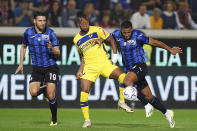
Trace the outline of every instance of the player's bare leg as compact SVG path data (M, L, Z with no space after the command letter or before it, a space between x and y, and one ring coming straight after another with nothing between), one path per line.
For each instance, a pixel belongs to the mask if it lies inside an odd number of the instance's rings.
M88 99L89 93L94 83L90 81L85 79L82 79L80 80L81 84L81 89L80 100L80 104L81 108L85 121L82 126L82 128L86 128L91 127L91 122L89 116L89 110Z
M44 94L45 99L48 103L49 102L46 91L46 85L42 85L41 87L41 82L32 82L31 81L29 90L32 97L33 95L35 97L41 95L39 94Z
M145 96L140 92L138 92L138 99L145 105L144 108L145 106L146 117L150 117L152 115L153 109L152 105L148 103L147 99L145 99ZM128 87L133 86L136 81L138 80L137 75L133 72L128 72L126 76L125 75L124 84Z
M29 91L32 97L33 96L38 96L39 95L40 87L41 82L31 82L29 85Z
M51 121L50 126L56 126L57 124L57 101L55 95L56 84L54 83L50 83L48 82L46 83L47 87L47 95L50 102L49 101L49 106L51 111L52 117Z
M138 80L137 75L133 72L128 72L126 76L125 75L124 84L127 88L127 86L133 86L136 81Z
M120 75L124 73L120 68L116 68L116 70L115 68L111 74L110 74L109 78L112 79L118 80ZM119 82L122 83L124 82ZM123 79L124 81L124 78Z
M134 110L126 104L122 93L124 88L119 87L120 92L119 96L120 94L120 100L118 102L118 108L122 109L129 113L135 112L134 111ZM114 79L118 80L118 81L123 83L124 77L125 79L125 74L120 68L116 68L110 75L109 77L110 79Z
M145 88L141 90L142 94L144 94L146 99L150 101L153 99L153 96L151 91L148 85L146 88L145 86Z

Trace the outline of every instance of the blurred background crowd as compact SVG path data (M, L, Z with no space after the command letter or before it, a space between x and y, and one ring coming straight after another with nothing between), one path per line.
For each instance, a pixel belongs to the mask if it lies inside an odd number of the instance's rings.
M120 23L125 20L129 20L133 23L133 28L144 29L197 29L197 0L0 0L0 26L15 26L19 27L30 26L32 25L33 13L37 11L41 11L47 13L48 17L48 25L52 27L62 27L73 28L77 27L76 19L77 17L77 12L80 11L87 15L89 19L91 25L95 25L100 26L106 28L112 28L119 27Z

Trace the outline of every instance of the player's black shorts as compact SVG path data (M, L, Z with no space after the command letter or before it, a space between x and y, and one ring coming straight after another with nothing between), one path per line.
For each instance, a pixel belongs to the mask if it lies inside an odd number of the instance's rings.
M135 84L137 85L137 89L140 90L144 89L148 84L145 78L146 75L148 70L146 64L144 63L136 63L132 68L130 71L131 72L133 72L137 75L138 79L138 80Z
M58 82L59 78L59 67L58 69L57 65L52 65L54 66L44 67L33 66L33 71L31 75L30 82L30 83L33 82L39 82L43 83L44 81L44 83L48 82L57 84L56 83Z

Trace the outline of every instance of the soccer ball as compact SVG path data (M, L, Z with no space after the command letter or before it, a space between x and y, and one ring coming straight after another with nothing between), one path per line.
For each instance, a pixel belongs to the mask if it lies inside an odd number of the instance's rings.
M123 91L123 97L128 100L132 101L136 99L137 97L137 89L134 87L126 87Z

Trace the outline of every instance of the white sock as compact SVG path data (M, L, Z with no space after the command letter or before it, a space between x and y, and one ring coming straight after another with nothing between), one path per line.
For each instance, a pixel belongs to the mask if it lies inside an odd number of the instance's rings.
M143 107L151 107L153 106L149 103L148 103Z
M168 110L167 108L165 115L168 115Z

